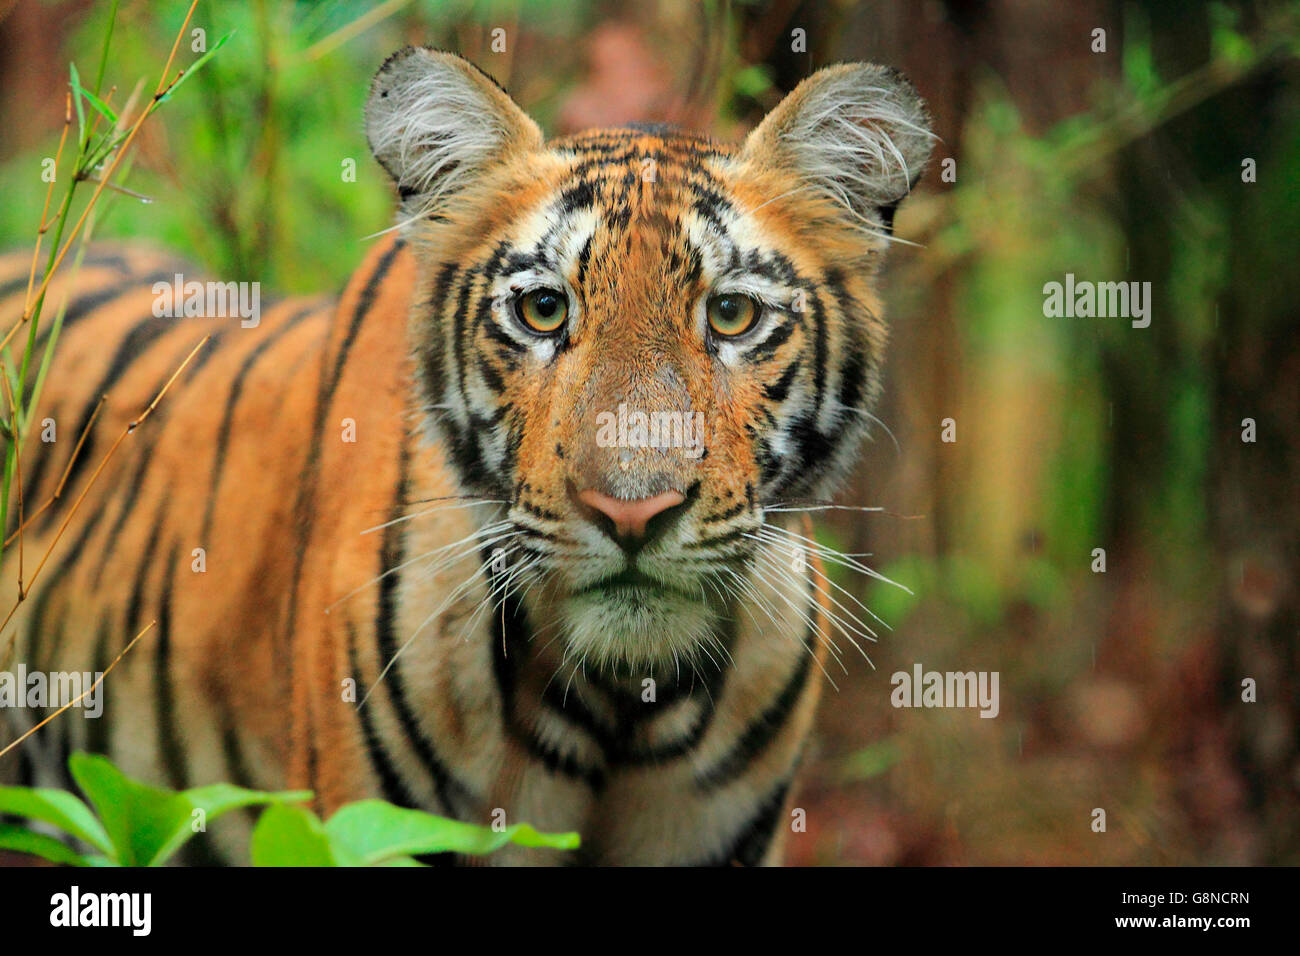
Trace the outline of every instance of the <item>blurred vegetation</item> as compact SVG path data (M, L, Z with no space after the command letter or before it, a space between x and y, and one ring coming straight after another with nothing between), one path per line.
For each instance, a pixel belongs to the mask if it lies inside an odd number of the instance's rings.
M310 790L270 793L224 784L212 784L181 791L158 789L128 777L103 756L75 753L68 758L69 771L88 803L63 790L0 786L0 812L34 820L80 842L89 850L80 853L55 837L20 825L0 822L0 847L70 866L163 866L174 861L196 835L207 832L207 824L235 810L257 808L261 815L252 833L249 857L255 866L421 866L417 856L445 853L486 855L510 843L533 848L574 849L580 844L577 833L540 833L527 824L493 827L473 825L377 800L362 800L341 807L325 822L301 805L313 799Z
M886 507L885 514L830 513L821 533L912 589L869 588L868 603L893 627L871 651L877 670L858 668L824 699L819 739L801 797L810 831L788 841L796 863L1165 863L1300 862L1300 574L1300 347L1295 237L1300 231L1300 3L1288 0L1187 5L1162 2L847 2L529 2L200 2L195 20L210 44L234 34L161 123L143 137L128 185L154 202L113 195L96 234L144 237L187 253L226 279L255 279L281 292L339 290L391 212L389 185L367 152L359 118L369 78L388 53L412 41L461 51L502 82L550 133L631 120L673 120L736 139L807 72L838 59L876 60L903 67L929 99L942 142L927 180L900 212L897 232L922 248L895 248L885 287L894 337L881 416L899 443L879 435L838 501ZM69 59L92 63L102 31L102 4L16 2L1 24L0 238L28 243L41 213L40 163L57 141ZM999 670L1003 704L996 721L970 712L892 710L888 675L920 661L929 670ZM1152 326L1134 330L1125 319L1045 319L1042 286L1071 272L1083 280L1152 282ZM123 96L153 68L188 4L124 2L109 78ZM1109 833L1089 830L1092 808L1108 809ZM1242 678L1259 681L1259 703L1241 702ZM957 443L940 442L942 419L957 421ZM1241 442L1242 419L1257 421L1258 442ZM1106 573L1092 571L1094 548L1106 549ZM1243 182L1243 159L1255 160L1258 181ZM942 160L955 159L955 182L940 176ZM495 28L506 30L505 52L491 49ZM1092 50L1097 28L1106 30L1106 52Z

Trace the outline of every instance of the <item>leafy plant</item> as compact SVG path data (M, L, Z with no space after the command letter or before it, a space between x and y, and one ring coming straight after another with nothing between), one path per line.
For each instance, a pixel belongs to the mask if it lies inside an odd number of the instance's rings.
M570 850L580 845L577 833L543 834L526 824L516 824L499 831L396 806L380 800L364 800L343 807L323 823L313 812L297 805L311 799L310 791L264 792L218 783L177 792L153 787L126 776L105 757L76 752L69 759L69 770L87 801L65 791L46 788L0 787L0 813L43 822L91 848L83 853L52 836L12 823L0 823L0 847L73 866L158 866L166 864L196 833L205 831L207 823L235 809L266 806L253 832L251 852L255 866L311 866L420 865L413 856L432 853L489 854L507 844Z
M10 528L11 489L17 484L18 530L0 540L0 560L12 538L18 538L18 597L0 625L2 631L24 600L45 563L44 557L26 582L23 577L23 528L29 523L22 492L20 452L40 399L67 307L67 292L57 308L43 345L38 344L48 290L74 245L78 247L71 260L74 278L93 229L94 218L106 189L148 200L119 184L130 164L131 147L146 120L188 79L200 70L230 37L226 35L187 68L171 75L176 54L198 0L193 0L151 97L137 105L139 88L118 111L109 105L116 87L100 96L117 14L118 1L113 0L106 22L94 83L86 86L74 62L70 64L64 126L57 150L44 176L48 184L38 226L22 313L0 338L0 379L7 408L0 409L0 446L4 464L0 476L0 528ZM81 184L95 184L75 221L71 214ZM61 160L75 114L76 132L71 168ZM62 200L50 211L56 184L66 179ZM38 267L47 232L51 237L43 268ZM38 511L57 503L62 486ZM29 390L29 373L35 360L38 370ZM48 546L45 557L49 554L62 531Z
M107 758L78 752L69 758L69 770L90 805L66 791L44 788L0 787L0 812L45 822L92 847L91 853L79 853L53 837L13 824L0 824L0 847L41 856L54 862L85 866L156 866L166 864L189 839L206 828L207 823L234 809L271 804L300 802L310 798L310 792L265 793L226 784L209 785L179 792L151 787L124 775Z
M528 824L516 824L499 831L393 805L381 800L363 800L343 807L325 822L305 808L280 805L269 808L262 816L252 835L252 862L258 866L364 866L368 865L417 866L416 855L450 852L473 855L487 855L510 843L527 847L573 849L579 846L578 833L540 833Z

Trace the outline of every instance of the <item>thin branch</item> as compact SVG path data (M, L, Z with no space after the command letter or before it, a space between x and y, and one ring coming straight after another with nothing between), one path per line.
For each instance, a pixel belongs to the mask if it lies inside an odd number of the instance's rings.
M410 4L412 0L386 0L349 23L329 34L309 47L294 59L298 63L314 61L326 55L346 42Z
M18 590L18 601L21 602L26 596L23 584L24 556L24 538L23 533L24 511L24 501L21 465L21 442L18 431L19 410L15 401L7 370L0 376L11 412L11 420L14 424L13 444L15 464L15 480L17 485L18 503L18 531L19 541L17 578Z
M106 393L101 395L78 440L63 472L55 491L52 496L27 518L26 524L29 524L58 501L61 495L72 468L90 431L99 415L107 397ZM25 525L20 523L19 527L2 543L6 548L23 530Z
M33 573L29 584L34 584L61 537L105 467L114 455L123 441L148 419L172 385L198 352L211 339L210 335L199 342L163 386L142 414L128 424L103 457L56 532ZM21 596L0 624L0 633L7 626L23 600Z
M134 198L146 204L152 204L154 201L152 197L108 181L102 181L106 187L124 195ZM101 180L93 176L87 175L82 177L84 181L95 183L101 183Z
M71 92L69 91L65 99L65 121L54 160L55 175L49 182L46 196L40 219L29 275L24 305L30 300L32 289L35 283L35 275L43 238L51 223L46 220L57 175L57 171L72 118L72 109Z
M91 686L75 699L67 703L25 732L12 742L0 750L0 759L45 725L73 706L77 705L97 688L114 668L141 638L147 632L156 625L156 620L146 625L124 648L92 684Z
M6 346L18 329L30 319L34 305L41 301L53 277L86 221L87 217L131 145L143 124L156 106L184 74L182 70L170 83L167 79L182 38L185 34L198 1L192 0L165 65L151 102L145 107L132 125L121 147L117 149L109 166L53 262L47 270L42 282L34 297L30 297L24 306L22 317L0 342L0 349Z

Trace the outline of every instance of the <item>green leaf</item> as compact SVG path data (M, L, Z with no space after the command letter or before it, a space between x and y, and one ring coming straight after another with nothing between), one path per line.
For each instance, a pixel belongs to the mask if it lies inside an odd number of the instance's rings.
M846 761L841 772L841 778L847 781L859 781L873 778L884 773L897 763L901 756L899 745L896 737L890 737L875 742L853 753Z
M190 811L169 840L159 848L155 857L155 865L163 863L194 835L193 823L195 810L202 810L205 825L230 811L255 806L302 802L311 799L312 791L261 792L227 784L213 784L183 791L180 795L188 801Z
M233 785L220 783L188 789L183 792L194 808L203 809L209 820L232 810L264 804L305 802L313 797L312 791L295 791L267 792L248 789Z
M340 859L319 818L308 809L275 804L263 813L253 831L251 842L251 854L253 865L261 867L301 866L332 867L357 864L355 859Z
M0 823L0 849L12 850L41 857L55 863L83 866L88 864L82 856L54 837L28 830L18 825Z
M195 61L180 77L167 93L160 97L158 101L159 104L168 100L176 91L185 82L197 72L210 58L216 54L233 35L235 31L231 31L222 37L204 54Z
M73 794L60 790L42 788L0 787L0 813L38 820L48 823L98 849L105 853L112 853L113 846L104 828L84 803Z
M118 121L118 115L109 106L93 93L83 88L81 91L88 103L93 107L112 124L116 125Z
M196 810L202 810L204 825L232 810L250 806L310 800L310 792L265 793L225 784L216 784L178 792L151 787L127 777L103 757L79 753L68 759L73 776L99 814L121 864L131 866L155 866L164 864L197 832L193 825Z
M335 847L343 847L350 854L371 865L383 862L395 857L442 852L480 855L490 853L511 842L523 846L574 850L580 843L577 833L540 833L528 824L516 824L498 832L486 827L456 821L416 810L400 808L381 800L364 800L342 807L325 823L325 829Z
M124 866L152 865L157 858L160 850L170 843L179 826L187 825L192 807L186 798L177 793L147 786L125 776L105 757L76 752L68 760L72 776L98 814L111 841L117 862Z
M84 143L85 120L81 94L83 92L75 63L70 63L70 83L73 93L72 97L76 111L78 122L78 143Z
M83 98L103 116L115 125L118 120L117 114L95 94L81 85L79 74L74 63L70 63L71 85L79 122L79 142L85 143L84 130L84 112L81 100Z
M756 64L744 68L736 72L731 80L736 91L745 96L756 99L771 90L773 85L771 77L766 66L761 64Z

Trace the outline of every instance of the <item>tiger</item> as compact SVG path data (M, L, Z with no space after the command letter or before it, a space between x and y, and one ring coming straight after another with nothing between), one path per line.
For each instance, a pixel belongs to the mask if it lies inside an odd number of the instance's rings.
M807 504L830 496L855 462L879 394L887 332L877 287L897 208L917 184L935 142L926 105L901 72L872 64L840 63L809 74L735 146L663 124L602 129L551 139L488 73L450 51L409 46L382 63L364 106L367 144L397 192L395 225L380 235L340 295L268 300L257 320L157 312L160 294L193 274L182 260L133 241L90 244L72 285L61 270L47 297L68 307L34 421L57 425L54 444L31 431L19 454L30 591L12 620L16 659L30 670L103 672L142 628L155 623L105 680L102 718L65 714L23 743L16 763L25 781L67 787L66 756L76 749L106 754L129 774L175 789L221 780L260 790L306 789L320 815L366 797L478 824L517 822L581 836L573 852L509 845L488 859L496 864L749 865L779 864L822 684L871 631L867 609L829 576L828 561L867 574L867 566L816 543ZM0 258L0 309L15 318L24 307L30 254ZM214 860L246 860L246 821L210 834ZM4 575L15 575L19 502L12 494ZM207 338L148 418L132 425L203 337ZM129 436L96 475L97 462L124 429ZM9 712L15 734L40 715ZM49 563L32 579L33 560L54 543Z

